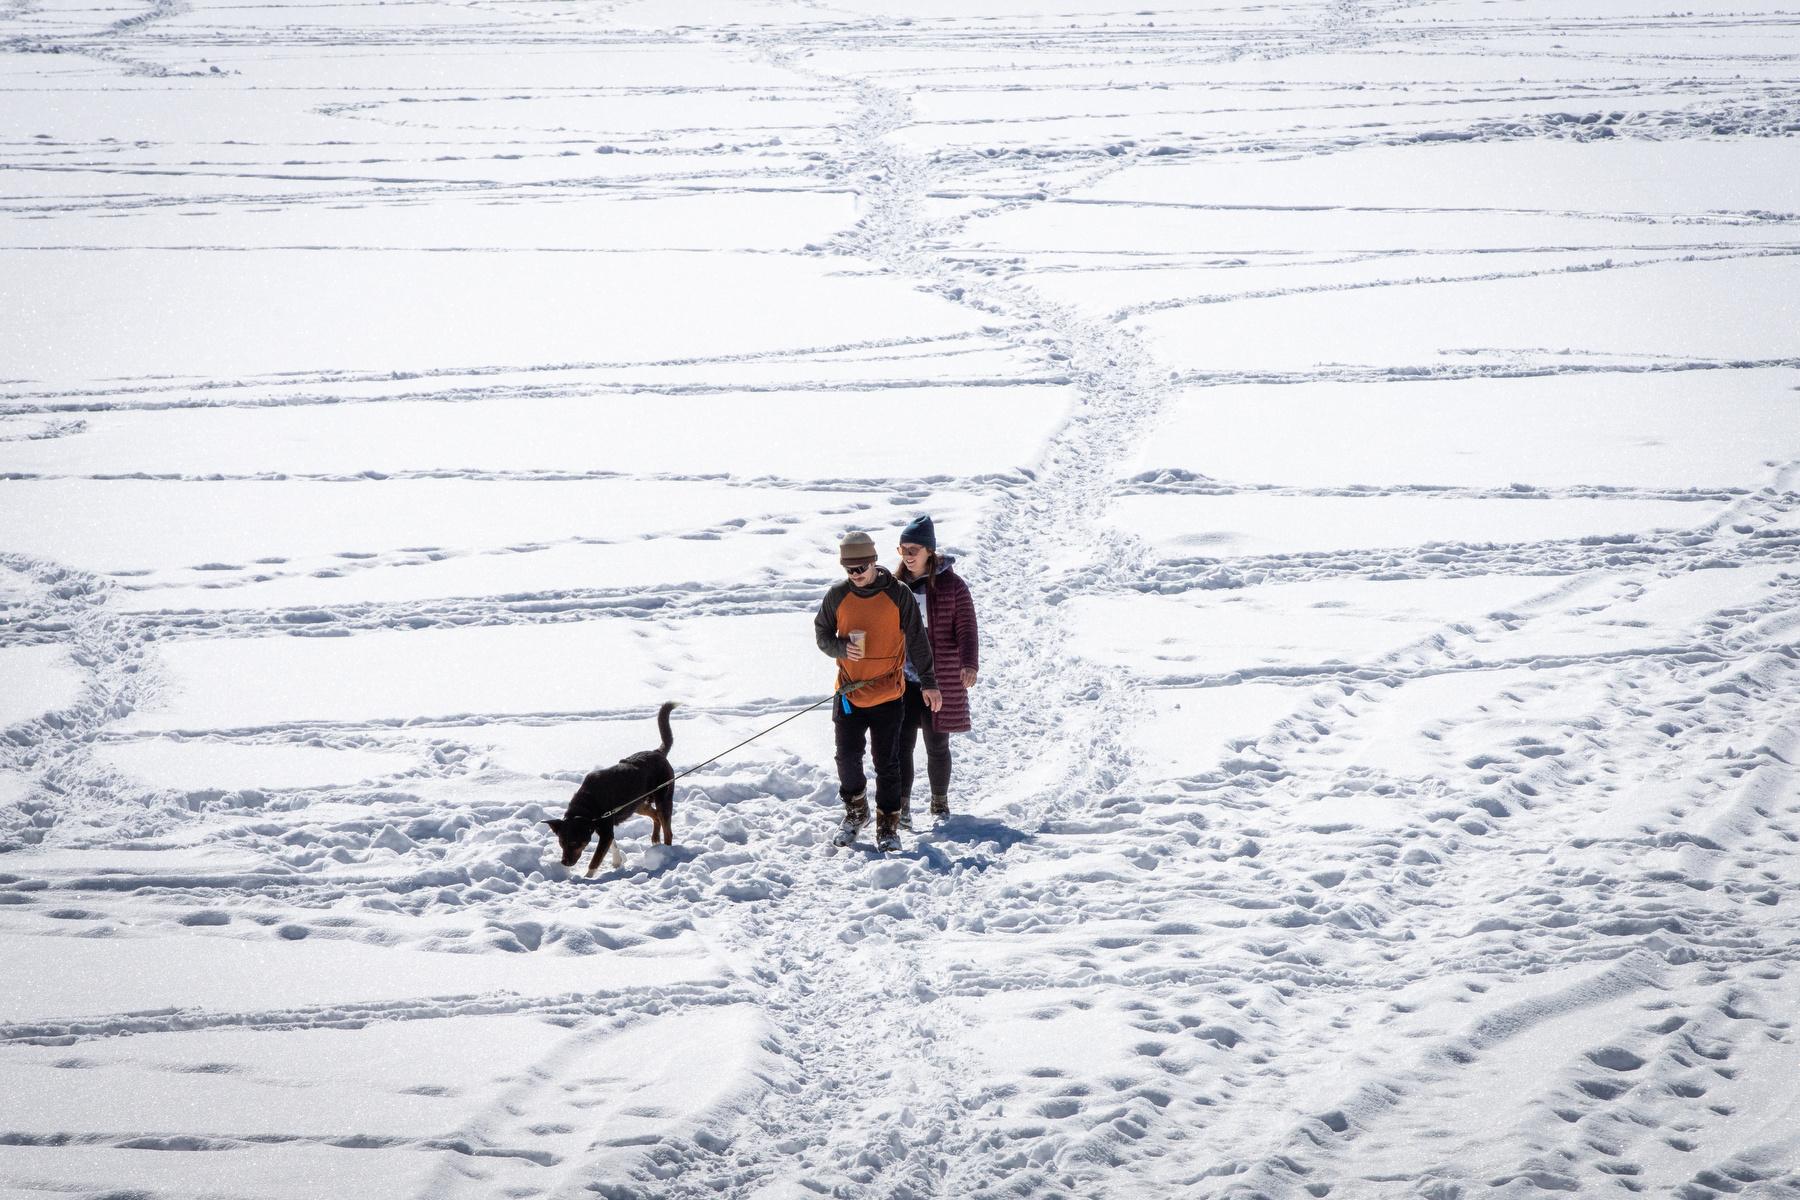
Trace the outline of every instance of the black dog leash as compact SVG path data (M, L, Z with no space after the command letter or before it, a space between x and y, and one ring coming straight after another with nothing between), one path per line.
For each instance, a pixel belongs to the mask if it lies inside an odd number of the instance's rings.
M666 784L660 784L656 787L602 815L598 820L607 820L634 807L640 802L665 787L673 788L674 782L713 763L805 714L847 695L875 681L865 680L855 682L833 692L830 696L799 711L710 758L677 774Z

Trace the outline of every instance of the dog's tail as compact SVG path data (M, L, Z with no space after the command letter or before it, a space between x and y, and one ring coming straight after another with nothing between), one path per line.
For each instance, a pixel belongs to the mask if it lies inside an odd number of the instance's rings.
M666 756L673 744L673 737L669 719L671 711L677 707L677 702L670 701L663 704L659 710L657 717L658 728L662 740L661 751Z

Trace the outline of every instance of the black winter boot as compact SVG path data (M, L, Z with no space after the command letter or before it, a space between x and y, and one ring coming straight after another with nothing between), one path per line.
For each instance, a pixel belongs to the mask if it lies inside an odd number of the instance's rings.
M835 845L847 846L853 843L857 835L868 822L869 816L865 790L854 797L844 799L844 815L838 831L833 840Z
M877 812L877 849L884 852L900 850L901 846L899 835L900 811L890 812Z
M930 803L930 814L934 817L942 818L950 815L949 799L946 793L933 793Z

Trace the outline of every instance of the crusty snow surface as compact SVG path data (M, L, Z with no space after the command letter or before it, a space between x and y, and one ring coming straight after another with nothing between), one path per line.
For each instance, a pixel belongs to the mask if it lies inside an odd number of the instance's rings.
M288 0L0 0L0 1200L1190 1198L1800 1197L1800 13L1787 0L1292 0ZM626 825L622 869L563 870L544 830L584 771L655 743L653 712L676 699L674 764L686 769L823 699L833 676L809 629L845 529L868 528L884 551L926 510L975 591L985 637L973 735L956 739L955 815L890 855L828 845L837 807L828 716L817 709L680 781L674 847Z

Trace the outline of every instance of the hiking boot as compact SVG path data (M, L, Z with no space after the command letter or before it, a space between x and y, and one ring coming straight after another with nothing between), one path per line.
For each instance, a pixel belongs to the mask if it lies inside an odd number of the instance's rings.
M834 845L847 846L853 843L860 830L868 823L869 816L865 790L854 797L844 799L844 815L837 833L834 838Z
M931 815L936 818L942 818L950 815L950 808L947 794L934 792L931 798L929 810Z
M899 831L901 812L899 810L892 812L877 812L877 849L884 852L900 850L901 846Z
M903 806L899 812L899 829L904 832L910 833L914 832L912 811L909 802L903 802Z

